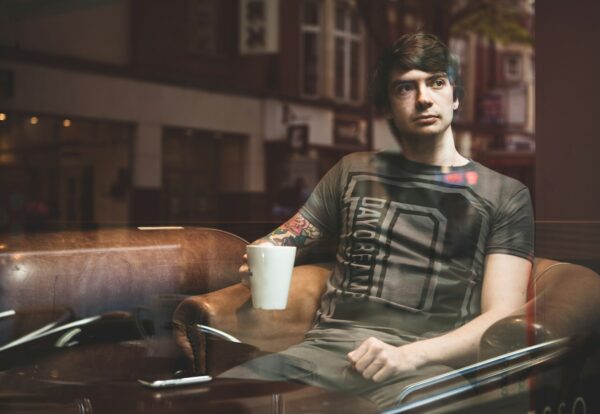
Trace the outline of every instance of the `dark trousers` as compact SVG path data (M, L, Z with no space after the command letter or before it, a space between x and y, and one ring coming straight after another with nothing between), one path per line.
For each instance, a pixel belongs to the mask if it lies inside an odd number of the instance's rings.
M369 331L361 330L352 340L347 330L342 330L337 337L329 329L326 337L309 336L301 343L293 346L284 351L257 358L222 373L219 377L253 379L280 381L295 381L319 387L351 392L369 399L382 409L398 404L398 396L405 387L421 380L453 370L443 365L428 366L418 370L401 374L380 383L365 379L352 368L346 356L348 352L357 348L369 335ZM375 337L391 345L400 346L408 342L393 335L373 331Z

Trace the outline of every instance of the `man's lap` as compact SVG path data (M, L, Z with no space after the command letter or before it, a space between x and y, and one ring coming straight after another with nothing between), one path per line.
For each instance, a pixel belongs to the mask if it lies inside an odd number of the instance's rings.
M364 378L352 368L346 357L347 353L353 350L366 338L357 340L333 340L329 338L318 338L312 337L281 352L272 354L255 359L222 373L219 377L228 378L238 378L280 381L295 381L319 387L341 390L361 395L371 400L381 408L396 404L396 398L405 387L420 380L453 370L449 367L439 365L425 367L417 371L409 372L395 376L381 383L375 383ZM392 344L398 346L407 342L395 337ZM393 341L388 337L387 344Z

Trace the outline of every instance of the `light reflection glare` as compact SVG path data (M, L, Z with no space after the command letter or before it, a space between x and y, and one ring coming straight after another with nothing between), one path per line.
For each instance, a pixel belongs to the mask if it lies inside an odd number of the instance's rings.
M155 227L137 227L138 230L148 231L149 230L181 230L185 228L181 226L157 226Z
M29 273L29 266L25 264L20 263L15 265L14 273L13 271L12 273L16 280L20 281L24 280ZM19 256L20 259L21 255L16 255L14 256Z
M101 253L135 251L140 251L171 250L176 250L181 248L181 244L171 244L167 245L147 246L120 247L106 248L71 249L65 250L23 252L17 253L0 253L0 257L10 256L13 260L17 261L24 257L55 255L68 255L90 253Z

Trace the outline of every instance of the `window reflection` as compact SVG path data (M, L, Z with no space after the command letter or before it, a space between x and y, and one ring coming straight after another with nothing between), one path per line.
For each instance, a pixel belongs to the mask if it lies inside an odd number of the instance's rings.
M19 113L13 113L0 126L0 178L3 189L0 199L0 232L39 231L66 228L95 228L101 223L112 225L127 224L131 187L130 178L131 164L132 128L129 124L110 121L94 121L82 119L66 119L60 116Z

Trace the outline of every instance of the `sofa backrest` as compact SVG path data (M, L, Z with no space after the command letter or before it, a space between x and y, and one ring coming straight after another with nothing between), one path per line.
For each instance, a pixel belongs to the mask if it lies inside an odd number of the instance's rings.
M183 295L199 294L219 289L239 281L238 271L247 242L241 238L223 231L205 228L186 228L169 230L111 229L81 232L62 232L14 236L6 238L0 243L0 310L65 306L72 309L76 317L85 317L115 310L130 310L138 307L151 306L156 297L162 295Z

